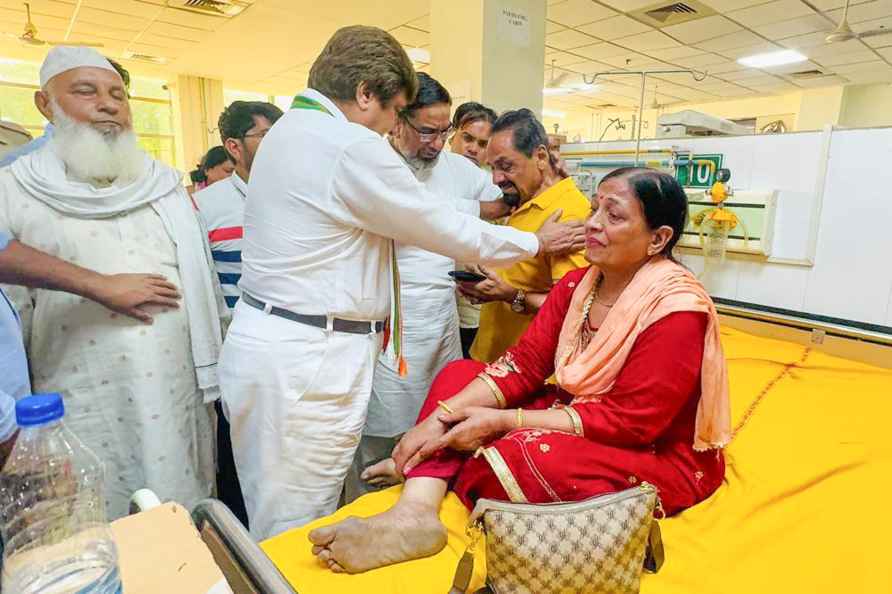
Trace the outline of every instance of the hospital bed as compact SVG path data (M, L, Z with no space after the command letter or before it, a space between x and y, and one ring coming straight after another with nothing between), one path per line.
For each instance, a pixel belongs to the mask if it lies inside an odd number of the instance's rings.
M726 481L709 500L661 523L667 562L658 575L644 575L642 594L759 594L892 592L892 565L888 561L888 536L892 531L888 507L892 472L892 337L880 330L856 329L827 320L802 320L782 312L755 311L733 304L719 304L723 317L722 340L729 363L735 438L728 448ZM221 566L233 564L226 576L246 574L255 588L244 592L322 594L446 592L467 541L464 530L469 513L451 493L440 511L448 530L448 546L436 556L353 576L334 574L320 567L312 556L306 534L311 529L351 515L366 516L385 510L398 499L399 486L363 497L329 517L261 543L262 555L228 511L217 503L206 503L194 511L195 522ZM485 561L480 545L471 591L484 583Z

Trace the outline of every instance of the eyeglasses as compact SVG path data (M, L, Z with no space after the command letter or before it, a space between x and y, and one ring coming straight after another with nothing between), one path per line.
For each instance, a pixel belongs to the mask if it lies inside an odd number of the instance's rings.
M256 132L248 133L244 134L242 138L257 138L261 139L264 138L271 128L267 128Z
M446 128L442 130L438 130L427 128L418 129L409 119L410 118L404 116L402 119L416 132L419 134L419 137L422 142L430 142L438 138L444 140L450 135L454 128L451 124Z

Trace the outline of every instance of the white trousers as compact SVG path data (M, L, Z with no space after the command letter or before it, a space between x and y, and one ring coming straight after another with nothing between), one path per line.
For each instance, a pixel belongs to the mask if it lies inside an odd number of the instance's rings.
M259 541L334 512L365 423L376 360L381 348L382 334L352 334L328 331L267 314L239 301L223 347L219 369L224 409L230 422L233 453L248 513L251 535Z

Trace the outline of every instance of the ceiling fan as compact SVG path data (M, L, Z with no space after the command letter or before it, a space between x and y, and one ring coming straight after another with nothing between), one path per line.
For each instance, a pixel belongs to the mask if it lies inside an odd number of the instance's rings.
M24 3L26 10L27 20L22 35L17 35L5 32L5 35L16 39L25 44L33 46L56 45L76 46L99 47L104 47L101 43L78 42L69 40L63 41L49 41L38 37L38 31L31 18L30 6L29 3Z
M543 89L543 95L560 95L567 94L579 91L586 91L594 89L594 85L588 84L583 81L569 84L565 84L574 76L573 73L565 71L555 76L555 60L552 60L550 77Z
M848 41L854 39L862 39L880 35L883 35L892 33L892 29L879 28L858 33L852 30L847 20L850 0L846 0L845 8L842 19L835 29L825 39L827 44Z

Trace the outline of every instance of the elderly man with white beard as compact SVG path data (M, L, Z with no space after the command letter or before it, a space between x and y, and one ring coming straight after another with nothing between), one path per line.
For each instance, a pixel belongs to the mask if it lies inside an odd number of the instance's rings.
M221 317L227 312L213 269L206 237L182 185L180 173L146 155L136 143L127 94L120 75L105 58L89 48L57 47L50 51L41 69L41 90L35 93L35 105L55 126L55 134L45 146L0 171L0 227L19 240L49 254L105 274L147 270L165 276L182 293L182 307L177 307L176 291L171 291L169 303L145 309L154 316L151 324L142 324L77 296L40 289L23 295L18 288L8 290L20 311L35 391L61 391L66 402L66 423L106 464L106 497L110 519L126 515L130 494L146 486L164 498L190 506L211 494L214 481L213 413L209 403L219 396L215 367L222 341Z

